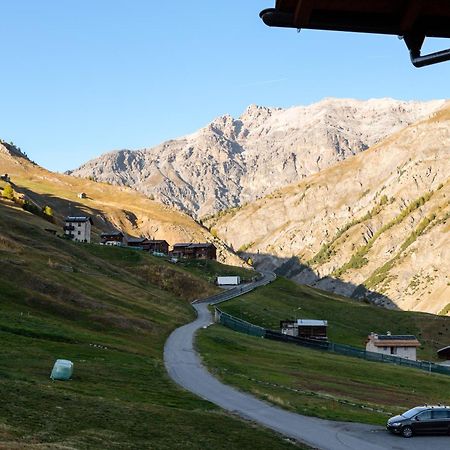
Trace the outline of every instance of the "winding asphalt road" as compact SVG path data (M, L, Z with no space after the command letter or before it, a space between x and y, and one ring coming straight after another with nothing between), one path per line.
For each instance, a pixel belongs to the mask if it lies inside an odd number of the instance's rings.
M450 450L450 438L446 436L416 437L409 439L391 435L381 427L362 424L330 421L304 416L283 410L220 382L208 372L194 348L195 333L198 329L209 326L213 321L207 305L216 304L243 294L252 290L259 286L270 283L276 276L271 273L264 273L260 280L242 288L238 287L193 304L198 316L196 320L175 330L169 337L164 347L164 359L166 368L171 378L182 387L236 415L269 428L286 436L322 450Z

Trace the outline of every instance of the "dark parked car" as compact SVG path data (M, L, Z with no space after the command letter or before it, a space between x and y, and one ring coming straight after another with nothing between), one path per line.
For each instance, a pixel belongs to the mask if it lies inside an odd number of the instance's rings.
M427 433L431 434L446 433L450 434L450 406L418 406L407 411L400 415L390 418L387 423L387 428L390 432L402 435L407 439L415 434L423 434Z

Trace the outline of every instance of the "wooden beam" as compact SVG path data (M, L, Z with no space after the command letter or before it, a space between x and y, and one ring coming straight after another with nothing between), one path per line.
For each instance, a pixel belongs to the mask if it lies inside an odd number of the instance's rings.
M410 31L414 28L415 23L421 12L423 7L423 0L408 0L400 22L400 29L402 33L406 33Z
M299 28L306 27L309 23L313 6L314 0L298 0L297 6L295 10L294 19L294 24Z

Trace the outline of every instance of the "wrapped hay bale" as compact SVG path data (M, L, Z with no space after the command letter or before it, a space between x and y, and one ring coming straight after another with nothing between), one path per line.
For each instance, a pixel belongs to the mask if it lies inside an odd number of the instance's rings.
M53 380L61 380L65 381L71 379L73 372L73 363L69 360L57 359L53 367L50 377Z

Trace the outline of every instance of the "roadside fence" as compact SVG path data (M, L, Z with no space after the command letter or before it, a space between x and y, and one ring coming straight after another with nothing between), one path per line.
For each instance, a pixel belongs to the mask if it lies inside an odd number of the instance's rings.
M215 321L235 331L258 337L264 337L266 332L264 328L257 326L243 320L234 317L222 311L216 307L215 310Z
M333 353L367 360L377 362L388 363L413 368L432 373L438 373L450 376L450 367L443 366L432 362L424 361L413 361L395 356L382 354L371 352L351 346L347 345L324 341L319 341L286 335L276 331L263 328L242 320L222 311L216 307L215 310L215 321L229 328L239 332L254 336L263 337L272 340L294 344L318 350L327 351Z

